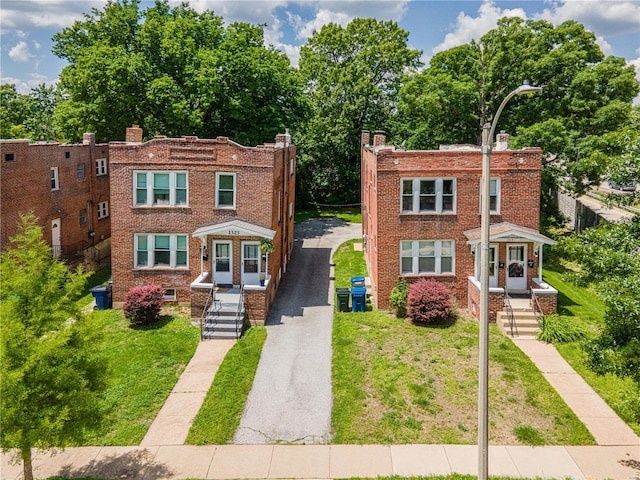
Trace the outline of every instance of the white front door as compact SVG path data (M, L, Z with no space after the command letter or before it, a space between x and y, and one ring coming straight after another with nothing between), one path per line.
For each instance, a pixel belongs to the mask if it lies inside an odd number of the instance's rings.
M527 292L527 276L526 245L507 245L507 271L506 286L509 292Z
M213 246L214 253L213 260L213 279L216 284L229 285L233 285L233 270L232 241L214 241Z
M52 238L52 251L54 256L60 256L61 252L61 222L60 217L56 219L52 220L51 224Z
M259 269L260 263L260 259L259 242L242 242L242 269L241 276L242 274L241 282L244 284L255 285L259 285L259 277L260 273Z

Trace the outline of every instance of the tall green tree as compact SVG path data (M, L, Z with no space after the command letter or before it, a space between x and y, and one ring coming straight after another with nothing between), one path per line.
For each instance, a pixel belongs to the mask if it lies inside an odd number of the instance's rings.
M17 138L26 138L29 136L27 127L24 125L30 113L30 100L28 96L18 93L14 84L0 84L0 138L6 139Z
M366 128L374 130L388 128L396 103L403 72L421 65L419 59L421 52L407 47L408 34L394 22L357 18L344 27L334 24L325 25L319 32L315 32L301 49L299 68L301 77L313 111L302 127L298 138L299 152L299 191L301 203L338 203L359 201L359 162L360 132Z
M61 84L69 98L56 112L58 125L71 140L78 141L84 131L94 131L99 141L123 139L127 125L140 124L149 136L160 134L171 136L192 135L209 138L221 135L252 145L273 140L276 134L297 123L303 104L300 86L286 56L274 48L264 46L264 26L235 23L225 28L221 17L211 11L197 12L184 3L171 8L168 0L158 0L146 10L141 10L139 0L110 0L102 10L93 9L85 18L55 35L54 53L70 62L61 73Z
M106 386L107 367L104 358L97 357L95 346L100 338L100 329L91 318L83 315L76 303L86 281L86 275L80 272L73 273L58 259L52 256L51 248L43 241L42 230L34 216L30 214L22 217L19 232L12 240L11 245L0 255L0 302L2 313L0 344L0 413L2 420L0 443L4 451L16 448L23 463L25 480L33 480L32 448L47 449L66 446L82 439L85 431L98 425L102 415L99 406L99 395Z

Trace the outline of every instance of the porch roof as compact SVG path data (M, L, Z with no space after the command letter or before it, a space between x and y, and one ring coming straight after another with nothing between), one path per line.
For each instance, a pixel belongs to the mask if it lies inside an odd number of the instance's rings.
M530 228L517 225L507 222L490 225L490 241L500 241L507 242L528 241L541 244L553 245L557 242L541 234L537 231ZM481 243L481 228L476 228L463 232L467 239L469 245Z
M218 222L198 227L192 234L192 236L201 238L210 235L238 235L257 236L271 240L275 237L276 232L262 225L257 224L237 219L228 221Z

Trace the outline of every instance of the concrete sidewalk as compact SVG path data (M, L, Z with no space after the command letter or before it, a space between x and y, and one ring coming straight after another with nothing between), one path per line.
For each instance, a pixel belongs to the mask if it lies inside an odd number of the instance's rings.
M39 478L61 475L70 477L83 476L123 480L128 479L147 480L251 478L256 479L276 479L280 478L317 479L388 476L444 475L452 473L477 474L477 447L473 445L277 445L213 445L209 446L110 447L91 447L71 448L53 457L46 453L35 454L34 473ZM640 476L640 453L636 447L554 447L490 446L489 451L489 474L519 478L553 478L630 480ZM21 477L21 466L8 465L8 455L2 454L2 480L15 480Z
M636 446L636 450L640 452L640 438L571 367L558 352L553 345L531 339L512 339L515 344L528 356L543 374L543 375L569 407L584 424L592 434L598 444L611 446L622 445L631 445Z

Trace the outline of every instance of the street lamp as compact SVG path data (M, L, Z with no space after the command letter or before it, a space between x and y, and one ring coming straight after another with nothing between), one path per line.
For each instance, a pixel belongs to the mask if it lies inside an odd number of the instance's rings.
M487 123L483 126L482 147L482 199L481 226L480 277L480 336L478 414L478 451L479 455L478 470L478 480L486 480L488 476L488 361L489 325L489 270L490 222L490 158L496 125L503 109L510 99L516 95L533 93L542 91L542 87L534 87L525 82L506 96L500 105L491 123Z

